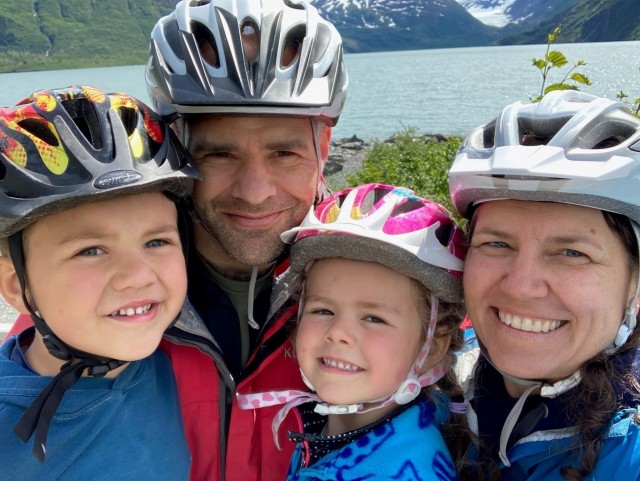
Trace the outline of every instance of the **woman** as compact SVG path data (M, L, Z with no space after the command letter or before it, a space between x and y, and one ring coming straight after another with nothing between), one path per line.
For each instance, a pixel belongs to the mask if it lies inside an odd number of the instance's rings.
M463 281L468 312L478 338L479 348L464 354L458 367L471 409L469 419L504 480L640 479L639 409L640 389L634 364L640 343L640 330L635 330L639 306L640 168L640 120L629 114L622 104L575 91L549 93L539 104L512 103L495 121L474 130L462 145L449 174L452 198L458 212L470 220L470 242Z

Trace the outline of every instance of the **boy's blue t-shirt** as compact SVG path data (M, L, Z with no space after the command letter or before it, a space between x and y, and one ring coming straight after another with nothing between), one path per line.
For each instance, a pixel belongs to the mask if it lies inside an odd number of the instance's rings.
M26 364L17 344L17 336L12 336L0 348L0 479L29 481L42 479L105 480L137 480L146 479L176 481L189 479L190 457L184 432L173 371L167 357L160 351L141 361L131 362L127 368L115 378L82 378L66 392L52 421L47 440L46 460L41 464L32 454L33 437L27 444L22 443L13 432L13 428L24 412L52 378L35 374Z

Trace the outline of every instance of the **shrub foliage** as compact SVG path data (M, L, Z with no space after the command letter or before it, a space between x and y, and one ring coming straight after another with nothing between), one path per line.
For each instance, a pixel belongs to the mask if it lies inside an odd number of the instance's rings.
M425 135L417 135L415 128L409 127L397 133L392 141L375 141L360 170L346 177L347 182L351 185L373 182L383 183L411 188L420 195L440 203L447 207L450 211L454 212L449 196L447 174L461 141L459 137L444 138Z

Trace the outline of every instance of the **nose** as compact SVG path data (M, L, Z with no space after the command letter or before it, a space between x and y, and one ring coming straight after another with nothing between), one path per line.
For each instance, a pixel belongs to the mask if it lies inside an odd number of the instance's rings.
M271 170L268 159L254 158L248 162L244 163L239 167L236 179L233 185L232 195L245 201L251 204L258 205L270 198L275 196L277 191L277 184L276 179Z
M546 278L545 269L540 258L533 253L527 252L521 250L517 251L511 262L506 265L506 269L501 281L501 287L503 292L512 298L524 300L534 298L544 298L549 292L549 285Z
M155 271L151 265L142 253L130 253L126 255L119 255L117 260L113 268L113 273L111 279L111 286L117 291L124 291L128 289L140 289L154 284L158 279Z
M348 320L345 316L335 316L327 327L325 334L325 341L331 343L336 343L350 345L355 343L356 336L353 323Z

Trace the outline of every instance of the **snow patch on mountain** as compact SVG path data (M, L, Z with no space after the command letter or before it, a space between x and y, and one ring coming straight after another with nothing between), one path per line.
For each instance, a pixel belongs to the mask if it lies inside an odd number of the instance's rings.
M516 0L455 0L460 4L473 16L482 22L487 25L498 27L503 27L514 20L508 12L508 9L514 4Z

